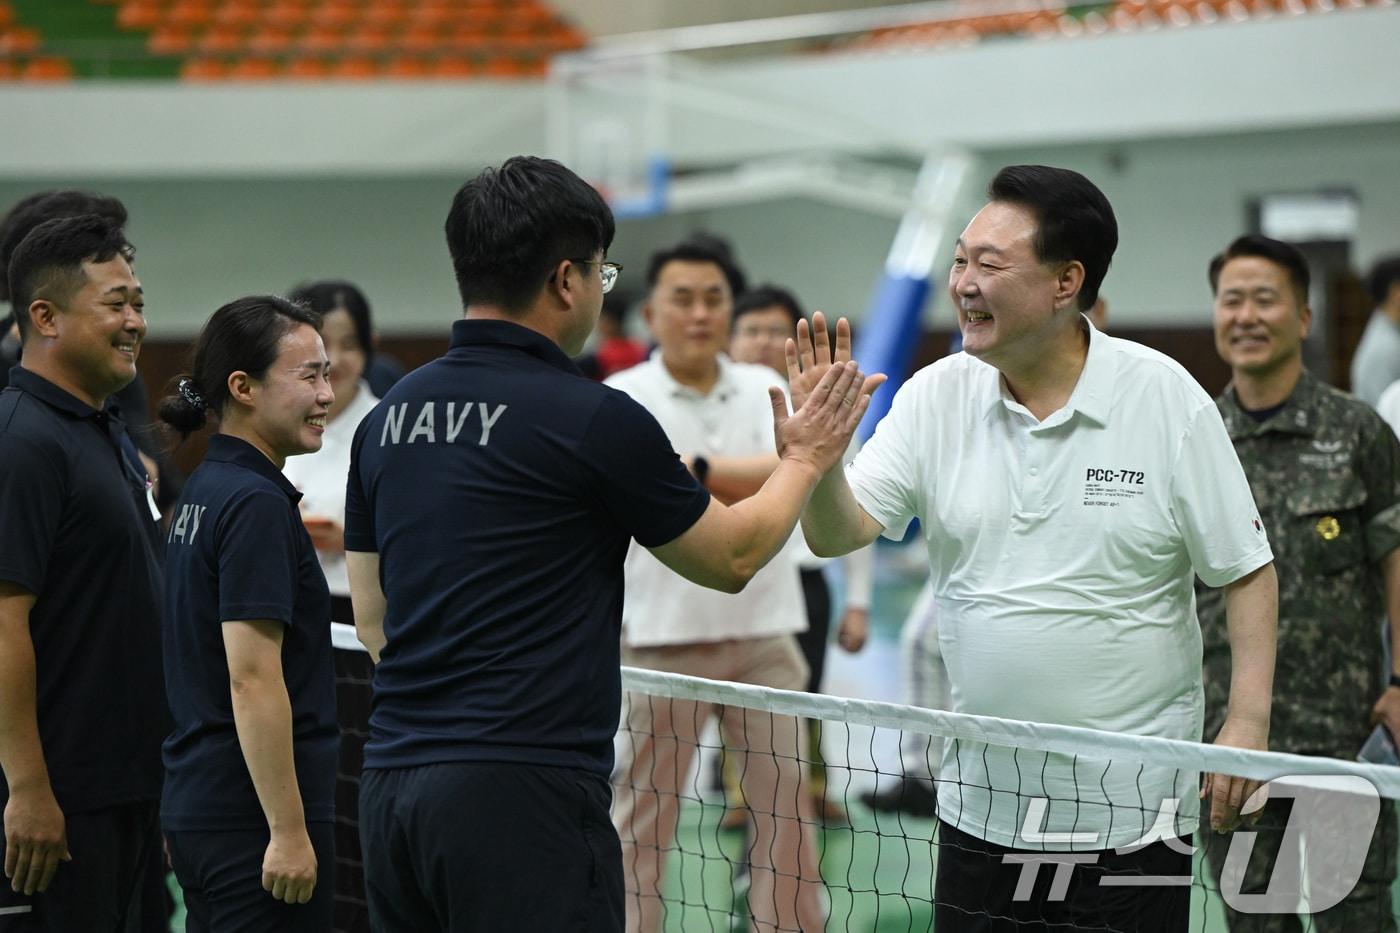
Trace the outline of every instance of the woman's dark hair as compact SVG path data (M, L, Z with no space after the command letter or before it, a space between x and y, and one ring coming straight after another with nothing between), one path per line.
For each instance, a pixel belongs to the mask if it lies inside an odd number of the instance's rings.
M365 357L366 367L373 355L373 331L371 309L366 297L353 283L340 280L323 280L299 285L288 295L289 300L308 307L322 317L339 310L344 310L351 316L357 340Z
M303 323L320 330L321 318L315 311L277 296L264 295L240 298L219 308L204 326L195 344L192 372L176 378L168 395L159 402L158 416L184 439L204 426L210 413L218 418L229 400L228 379L233 372L241 371L261 380L278 355L281 338Z

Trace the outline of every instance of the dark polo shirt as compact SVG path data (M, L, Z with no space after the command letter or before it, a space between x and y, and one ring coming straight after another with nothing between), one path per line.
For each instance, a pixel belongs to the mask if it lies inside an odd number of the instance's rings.
M27 369L16 367L10 372L10 386L0 393L0 578L38 596L28 621L35 652L39 733L51 782L60 807L69 814L158 797L161 787L160 742L168 725L160 671L160 574L152 543L154 522L148 503L146 477L129 456L122 422L110 411L98 411ZM9 790L0 777L0 806Z
M212 437L203 463L190 477L173 512L166 550L165 678L176 728L163 745L167 777L162 802L162 825L169 831L263 829L267 824L244 758L234 722L223 622L266 619L283 624L282 668L292 714L294 764L307 822L332 821L338 742L330 632L330 595L312 543L297 511L300 494L266 456L241 439L218 433Z
M584 379L558 346L531 330L505 321L457 321L448 354L401 379L361 424L354 440L346 503L346 547L378 554L387 607L384 626L387 643L375 672L371 736L365 754L365 768L396 768L451 761L494 761L572 767L607 776L620 712L619 649L624 559L632 539L649 548L671 541L693 525L708 507L709 495L688 473L654 418L624 393Z

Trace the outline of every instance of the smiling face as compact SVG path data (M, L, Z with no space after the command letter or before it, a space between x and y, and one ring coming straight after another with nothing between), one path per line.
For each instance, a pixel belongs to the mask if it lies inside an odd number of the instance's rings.
M662 267L644 309L644 316L668 366L681 371L694 372L709 368L728 343L733 301L723 270L713 262L673 260Z
M250 429L260 441L258 445L279 464L289 456L320 450L330 408L335 398L328 375L329 361L320 336L309 324L299 324L280 339L278 356L261 379L250 379Z
M1295 290L1284 267L1264 257L1243 256L1229 260L1220 270L1214 308L1214 329L1217 351L1236 373L1254 377L1267 376L1301 360L1302 343L1310 328L1311 312Z
M136 364L147 329L142 288L125 258L118 256L106 262L83 262L84 283L65 300L48 302L52 307L52 316L44 328L54 336L53 360L62 369L68 383L79 390L94 407L99 407L103 399L130 383L137 375Z
M1082 281L1082 267L1077 263L1042 263L1033 248L1038 225L1033 212L1019 205L992 201L975 216L959 238L949 278L949 292L957 311L965 352L1004 370L1039 356L1064 320L1077 290L1077 281L1071 281L1078 269L1078 281Z

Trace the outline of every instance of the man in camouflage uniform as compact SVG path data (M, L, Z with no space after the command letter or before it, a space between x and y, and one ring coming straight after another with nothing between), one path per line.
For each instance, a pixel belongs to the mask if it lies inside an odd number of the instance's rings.
M1209 278L1215 297L1214 328L1217 352L1232 367L1233 381L1217 401L1271 539L1279 578L1278 644L1270 737L1275 751L1353 759L1378 721L1400 736L1400 679L1386 686L1378 621L1388 612L1392 634L1400 623L1400 442L1374 411L1360 400L1318 381L1303 368L1300 348L1312 320L1307 301L1309 275L1304 257L1291 245L1257 236L1240 237L1210 263ZM1360 882L1342 903L1311 918L1317 931L1395 930L1389 889L1396 873L1396 822L1392 803L1384 801ZM1230 657L1222 592L1198 587L1198 604L1204 647L1207 736L1214 735L1224 721L1228 700ZM1242 888L1245 893L1266 891L1292 801L1278 798L1265 806ZM1298 930L1301 922L1293 915L1246 915L1227 909L1231 930ZM1219 881L1230 839L1201 824L1214 879ZM1400 659L1393 659L1388 671L1400 671Z

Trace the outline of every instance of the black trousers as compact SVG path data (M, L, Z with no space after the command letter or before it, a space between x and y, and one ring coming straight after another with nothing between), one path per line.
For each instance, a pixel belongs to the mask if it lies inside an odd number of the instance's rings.
M806 693L820 693L831 623L831 593L822 569L800 569L800 576L808 624L808 630L797 634L796 639L809 666L810 672Z
M142 894L152 851L159 851L158 801L148 801L64 816L71 861L61 863L47 891L31 898L11 892L8 880L0 880L0 933L68 933L81 930L96 933L136 933L140 928ZM0 854L5 840L0 835Z
M1110 930L1122 933L1185 933L1189 926L1192 858L1189 838L1173 841L1180 851L1165 842L1156 842L1135 852L1120 854L1116 850L1070 853L1043 853L1009 849L978 838L940 821L935 890L935 929L942 933L1025 933L1036 930L1057 931ZM1184 878L1185 884L1153 884L1146 878ZM1145 880L1144 884L1120 884L1111 879L1131 879L1134 875ZM1023 857L1033 857L1039 864L1022 864Z
M185 933L330 933L334 895L334 828L332 823L310 823L307 828L317 860L318 875L313 897L307 904L290 904L277 900L262 887L262 864L270 838L268 829L240 831L170 831L165 834L172 866L183 891L187 915Z
M620 843L609 817L611 790L604 777L575 769L501 763L456 762L387 770L366 770L362 776L360 829L371 923L376 933L568 933L614 933L623 929L623 886Z

